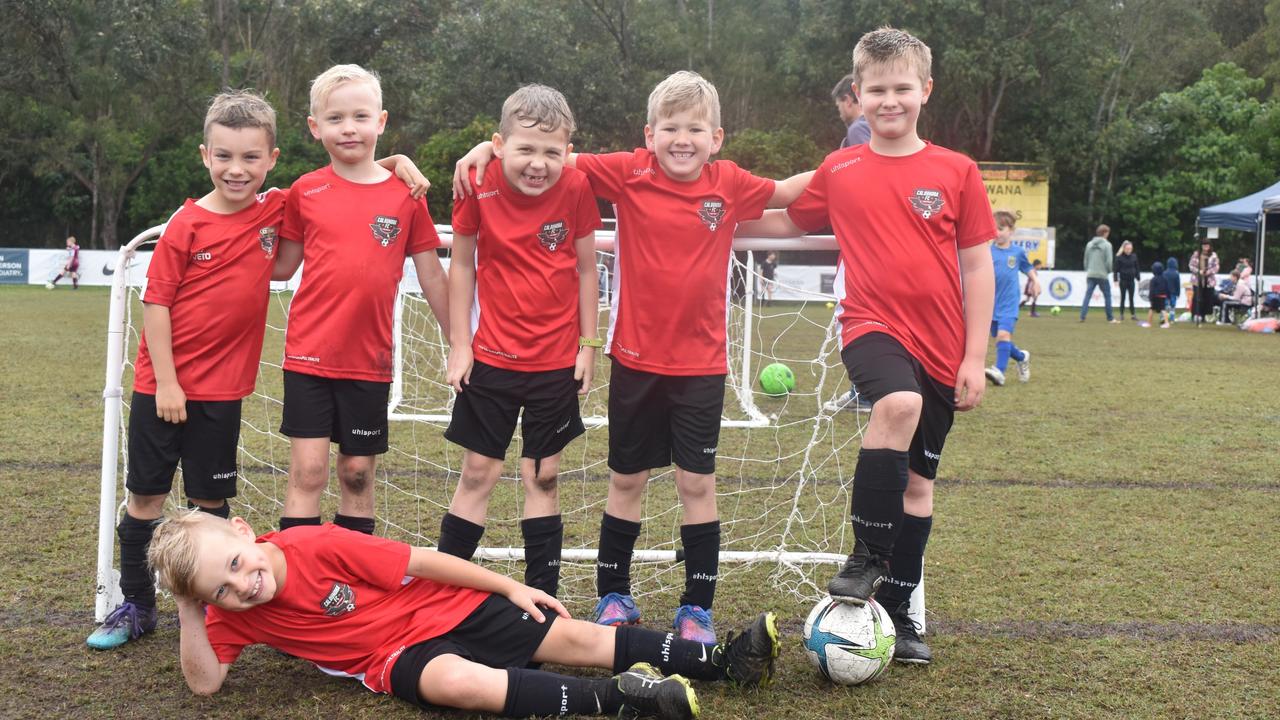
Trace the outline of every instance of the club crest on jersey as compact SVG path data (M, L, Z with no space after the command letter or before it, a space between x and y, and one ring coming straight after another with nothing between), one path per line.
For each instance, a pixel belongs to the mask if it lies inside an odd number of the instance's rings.
M1013 256L1009 256L1007 259L1007 264L1008 268L1013 269L1017 267L1017 259Z
M271 257L276 246L277 242L277 234L275 226L268 226L259 229L259 239L260 245L267 257Z
M561 220L552 222L545 223L537 235L540 242L549 252L555 252L559 246L566 240L568 232L566 221Z
M725 203L723 199L716 198L702 200L700 209L698 213L699 217L708 227L713 233L725 217Z
M335 617L354 611L356 607L354 590L347 584L334 582L330 591L320 603L326 616Z
M374 220L370 225L372 231L373 237L382 247L386 247L394 243L401 231L399 224L398 218L389 216L377 215Z
M913 196L910 197L909 200L914 210L927 220L940 211L944 207L945 202L940 191L928 189L916 189Z

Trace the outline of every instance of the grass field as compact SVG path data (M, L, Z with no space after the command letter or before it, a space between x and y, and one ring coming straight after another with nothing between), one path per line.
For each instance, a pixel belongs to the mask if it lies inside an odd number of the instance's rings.
M698 687L705 717L816 720L820 718L1274 718L1280 716L1280 478L1280 392L1276 391L1280 341L1227 328L1178 326L1165 331L1106 325L1099 311L1082 325L1069 313L1020 322L1016 339L1034 354L1032 383L991 389L981 409L957 419L940 469L935 528L927 560L929 637L937 659L929 668L897 667L864 688L834 688L816 678L799 649L799 630L809 603L769 589L767 568L733 573L719 584L716 621L723 633L768 605L779 612L787 638L774 685L746 695L706 683ZM190 695L180 675L172 604L164 600L160 631L115 653L95 653L82 644L92 622L106 299L105 289L2 288L0 399L5 409L0 457L0 497L4 497L0 569L6 601L0 611L0 717L411 718L419 712L264 648L252 648L236 663L222 692L208 700ZM438 523L437 504L452 489L437 480L405 513L426 529ZM588 471L574 490L589 504L603 497L602 471ZM764 408L784 416L801 410L790 401ZM776 477L786 471L755 467L742 476ZM774 435L784 451L808 435ZM836 419L837 428L851 433L858 420L846 414ZM588 522L570 529L571 542L594 531ZM670 599L657 592L645 607L664 608ZM578 616L590 608L571 603Z

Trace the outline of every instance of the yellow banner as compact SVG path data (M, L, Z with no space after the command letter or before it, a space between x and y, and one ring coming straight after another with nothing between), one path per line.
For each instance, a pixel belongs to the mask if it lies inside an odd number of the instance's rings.
M1053 230L1048 223L1049 187L1046 165L1027 163L983 162L978 164L987 193L993 210L1006 210L1013 213L1017 219L1017 232L1014 237L1014 242L1024 247L1031 261L1039 260L1047 266L1053 266Z

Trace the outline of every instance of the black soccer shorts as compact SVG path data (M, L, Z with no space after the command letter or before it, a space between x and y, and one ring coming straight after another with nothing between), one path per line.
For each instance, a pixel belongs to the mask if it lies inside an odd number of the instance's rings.
M574 368L532 372L516 371L492 366L476 361L473 365L470 381L457 396L445 438L469 450L491 458L504 459L515 429L517 419L523 406L521 457L539 460L557 455L574 439L585 432L580 413L577 391L581 385L574 378Z
M327 437L339 445L339 452L349 456L368 456L386 453L389 448L387 410L390 384L383 382L328 378L284 370L283 418L279 433L292 438L316 438Z
M185 495L190 499L220 500L236 497L237 451L241 414L241 400L225 401L186 401L187 422L179 424L167 422L156 415L155 396L134 391L131 401L128 434L127 491L140 495L164 495L170 492L175 471L181 462Z
M630 474L674 464L687 472L702 474L714 473L725 391L725 375L673 376L633 370L614 359L612 363L608 402L609 430L609 466L615 473Z

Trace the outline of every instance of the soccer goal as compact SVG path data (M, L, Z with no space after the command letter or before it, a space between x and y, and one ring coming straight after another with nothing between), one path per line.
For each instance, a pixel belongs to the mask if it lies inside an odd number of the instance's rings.
M783 240L739 239L729 268L728 351L730 362L717 465L717 492L722 526L721 581L743 571L796 599L817 599L853 544L848 520L850 483L867 416L830 407L850 387L839 358L839 330L833 319L831 236ZM412 264L407 262L395 317L395 373L389 408L391 449L377 464L378 534L431 548L459 477L462 452L442 439L454 398L443 378L446 342L419 292ZM118 601L118 573L114 568L115 526L123 507L128 395L141 327L141 303L148 249L163 229L157 226L139 235L120 251L114 278L108 329L96 601L95 613L99 621ZM281 363L289 303L296 281L275 283L256 391L243 402L238 493L231 506L261 533L276 525L287 484L289 440L278 433L283 396ZM594 597L595 546L607 492L607 397L610 360L601 356L582 408L588 431L564 450L558 491L566 528L560 595L565 602L589 603ZM651 476L632 573L634 593L639 597L678 590L684 584L679 532L681 513L670 468ZM511 576L522 577L521 494L516 463L520 450L517 431L502 479L492 498L484 544L476 557ZM796 389L782 396L766 396L756 381L759 370L770 363L785 363L796 376ZM601 268L601 325L606 325L613 235L602 231L597 239ZM761 299L767 285L756 265L769 250L786 254L766 306ZM811 251L823 251L827 263L804 264ZM326 517L336 502L336 481L326 499ZM450 227L437 228L448 247ZM923 620L923 597L912 605Z

